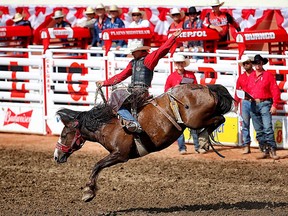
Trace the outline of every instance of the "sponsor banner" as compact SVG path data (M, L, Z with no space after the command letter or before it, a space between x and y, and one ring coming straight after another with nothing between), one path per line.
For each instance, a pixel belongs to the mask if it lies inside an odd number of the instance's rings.
M213 133L214 136L216 141L218 141L223 144L236 145L238 145L238 117L230 117L226 116L225 119L226 119L225 123L221 124ZM187 128L184 132L185 141L188 143L194 143L193 138L190 134L189 128L188 130Z
M23 36L25 37L32 36L32 31L30 27L28 26L7 26L3 27L0 27L0 38L13 37L17 36L18 37Z
M219 141L220 143L232 145L238 145L238 117L225 117L226 121L216 129L213 133L214 136L216 141Z
M44 120L43 109L41 106L35 104L34 106L30 105L20 104L22 105L12 104L6 105L1 104L0 109L0 131L8 132L27 133L34 133L45 134L44 124Z

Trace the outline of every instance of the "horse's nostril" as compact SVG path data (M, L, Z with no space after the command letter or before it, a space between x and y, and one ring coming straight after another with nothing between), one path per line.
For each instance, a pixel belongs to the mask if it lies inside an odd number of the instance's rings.
M58 158L56 157L54 157L54 159L56 162Z

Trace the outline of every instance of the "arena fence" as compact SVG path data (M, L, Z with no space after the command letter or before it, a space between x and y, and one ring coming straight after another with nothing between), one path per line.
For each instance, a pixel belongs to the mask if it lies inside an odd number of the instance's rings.
M19 57L0 58L0 132L6 132L48 134L59 134L63 126L59 119L55 114L58 109L65 107L81 111L89 110L94 106L95 100L95 81L108 78L118 73L125 68L131 57L117 57L124 54L124 49L118 50L111 48L107 55L103 49L95 48L89 50L81 49L54 48L48 45L48 49L44 51L44 46L31 46L27 48L0 48L0 53L5 56L5 53L24 53L27 58ZM180 53L190 58L191 63L187 69L195 71L198 82L202 84L211 84L218 83L224 85L234 96L236 80L241 69L238 65L239 50L216 50L215 53L192 53L185 51ZM264 57L271 59L277 59L283 64L268 64L265 68L274 72L281 91L282 103L273 119L273 124L277 145L281 148L288 148L288 85L287 81L288 75L288 53L272 54L268 52L250 51L243 52L251 57L259 53ZM230 112L226 117L226 122L217 129L216 139L227 145L240 145L241 120L238 113ZM155 96L162 94L167 76L174 70L169 53L165 58L161 59L155 69L155 73L150 93ZM255 133L251 123L251 134L253 138L253 145L256 146ZM107 86L104 90L107 98L111 92L111 88ZM216 62L205 62L204 57L216 59ZM187 142L191 142L188 131L185 132ZM125 80L122 85L127 85L131 80ZM101 102L100 96L96 102ZM192 58L197 56L198 60Z

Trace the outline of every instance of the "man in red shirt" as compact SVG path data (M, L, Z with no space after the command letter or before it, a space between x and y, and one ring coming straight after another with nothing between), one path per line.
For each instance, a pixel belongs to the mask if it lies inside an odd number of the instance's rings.
M251 115L254 128L256 131L256 138L263 153L263 155L257 159L263 159L269 157L269 152L271 153L271 157L275 160L277 160L280 158L276 154L277 145L276 145L273 128L272 119L272 114L275 114L277 110L277 105L280 100L280 90L276 82L274 75L268 71L265 71L263 67L268 61L268 59L261 56L262 55L257 54L252 62L255 68L255 71L251 73L248 79L247 91L253 98L251 105Z
M239 103L241 106L240 113L242 120L242 128L241 132L242 136L242 145L244 148L243 154L248 154L251 152L250 149L251 140L250 133L250 124L251 114L250 116L251 104L249 98L244 98L242 101L235 93L235 106L237 110L238 108ZM251 73L254 71L251 59L246 55L243 55L239 63L239 65L243 67L245 71L238 77L236 84L236 90L242 90L246 92L247 92L247 89L248 79Z
M114 111L118 113L125 120L125 125L127 129L131 132L141 133L142 129L139 123L134 116L137 116L133 109L138 108L133 105L135 101L135 93L138 100L140 96L144 98L144 97L148 95L148 89L151 85L152 80L154 72L154 69L158 63L158 61L166 55L169 51L172 46L176 41L176 38L181 34L182 30L176 30L169 39L156 50L151 53L147 52L151 47L144 46L140 43L136 43L132 46L128 48L133 56L134 57L123 71L107 80L103 81L96 81L97 86L110 86L115 85L123 81L127 78L131 76L131 86L127 89L120 88L115 90L111 93L110 99L110 103ZM129 100L127 99L132 100L132 106L133 115L128 111L126 102Z
M224 2L220 3L219 0L212 0L211 6L212 8L212 12L207 14L203 22L203 25L208 28L213 29L214 29L218 32L220 36L220 41L219 39L220 44L218 44L218 48L226 48L228 44L226 43L225 45L225 41L226 42L230 40L229 35L229 24L235 27L235 28L238 32L241 31L239 24L235 21L235 20L228 12L224 12L220 11L220 7L224 4Z
M185 66L186 68L190 63L189 59L185 58L184 56L179 54L174 54L173 59L175 67L175 71L168 76L164 89L165 93L166 92L171 88L178 85L183 84L190 83L197 84L197 81L194 72L189 71L185 70ZM193 138L194 146L196 154L197 153L205 153L206 151L202 148L200 148L198 138L197 130L192 130L191 128L190 132ZM182 134L177 140L178 145L180 154L186 154L187 150L185 143L184 134Z

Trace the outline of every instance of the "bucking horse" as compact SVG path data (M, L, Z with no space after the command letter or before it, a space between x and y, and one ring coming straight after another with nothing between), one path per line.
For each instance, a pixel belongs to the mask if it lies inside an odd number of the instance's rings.
M96 163L90 176L89 180L83 190L83 195L82 200L86 202L90 201L95 197L97 190L97 177L102 169L121 163L127 162L130 159L138 158L153 152L157 152L170 146L183 132L186 127L202 131L199 135L204 134L209 134L209 142L212 148L212 132L226 121L224 115L232 110L233 102L233 98L225 87L221 85L203 85L185 84L171 88L168 92L149 100L142 106L138 108L138 119L144 132L138 135L136 140L134 134L126 130L116 114L113 111L109 103L100 103L96 105L91 109L87 111L75 111L65 108L58 110L56 114L59 115L64 127L55 148L54 157L55 161L59 163L64 163L73 152L78 150L82 147L86 140L99 143L108 150L109 154ZM173 109L171 103L177 104L177 110Z

